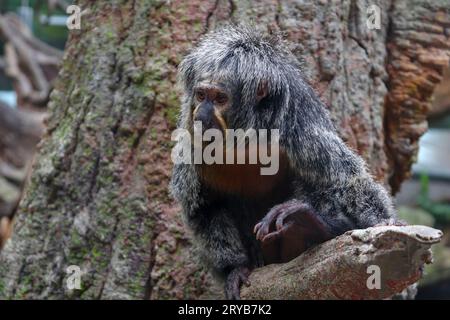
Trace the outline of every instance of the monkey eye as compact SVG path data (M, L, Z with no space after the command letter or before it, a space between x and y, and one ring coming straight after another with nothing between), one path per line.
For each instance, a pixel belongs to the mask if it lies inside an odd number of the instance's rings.
M196 99L200 102L204 100L205 98L205 93L202 91L197 91L196 94Z
M226 103L227 103L228 99L228 97L227 96L223 94L220 94L216 97L215 102L217 104L222 105Z

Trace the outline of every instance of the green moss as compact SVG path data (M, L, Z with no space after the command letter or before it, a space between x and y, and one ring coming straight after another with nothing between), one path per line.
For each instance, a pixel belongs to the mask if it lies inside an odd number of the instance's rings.
M102 252L96 247L94 247L91 252L94 259L97 259L101 257L102 256Z
M115 182L115 178L112 173L108 172L104 174L102 174L97 177L97 183L100 188L102 187L106 187L110 186Z
M118 37L118 33L116 29L117 24L114 20L114 15L110 15L108 21L101 24L101 31L106 38L102 37L103 41L108 42L106 41L114 42Z
M68 118L64 118L60 123L57 129L55 130L54 135L55 140L62 141L66 140L70 133L72 132L73 128L73 122Z
M157 132L156 128L152 127L150 130L150 136L153 141L156 141L157 139L158 132Z
M83 242L83 239L76 230L73 230L72 234L71 235L70 242L73 246L77 247L82 246Z
M5 285L4 280L0 278L0 298L5 297Z

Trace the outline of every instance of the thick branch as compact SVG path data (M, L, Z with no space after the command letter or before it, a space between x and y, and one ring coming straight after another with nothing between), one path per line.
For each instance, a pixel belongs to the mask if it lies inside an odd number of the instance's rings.
M304 253L295 259L287 263L270 265L255 270L250 276L251 287L244 287L241 291L242 299L384 299L400 292L420 279L424 263L431 263L431 245L440 241L442 235L441 231L425 226L387 226L350 231L341 236L320 245ZM373 273L368 273L368 268L371 264L379 267L381 276L381 289L369 289L366 282Z

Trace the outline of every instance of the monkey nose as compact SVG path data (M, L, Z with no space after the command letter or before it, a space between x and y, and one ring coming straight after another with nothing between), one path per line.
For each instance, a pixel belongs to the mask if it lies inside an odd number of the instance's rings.
M205 116L197 115L198 116L194 117L194 121L200 121L202 124L202 133L203 133L208 129L214 128L214 123L213 118L209 116Z

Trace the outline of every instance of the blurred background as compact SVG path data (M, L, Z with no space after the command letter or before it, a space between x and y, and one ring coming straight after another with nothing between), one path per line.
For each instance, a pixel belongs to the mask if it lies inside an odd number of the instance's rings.
M21 189L34 153L34 149L42 134L47 102L53 83L58 71L58 64L62 56L68 33L65 23L67 18L64 8L71 2L61 1L50 1L0 0L0 217L11 215L21 195ZM413 167L413 177L404 183L396 198L399 215L410 223L429 225L443 230L445 235L444 241L434 247L434 264L427 266L425 276L421 282L417 299L427 299L431 298L450 299L450 103L450 70L447 70L444 79L435 91L432 109L429 114L429 130L421 139L417 162Z
M25 28L31 33L29 37L36 38L31 41L42 41L42 45L46 44L52 48L63 51L68 33L66 25L67 16L62 9L66 4L63 2L56 1L0 0L0 13L5 16L2 18L0 52L2 58L0 66L2 69L0 76L0 99L5 103L11 107L17 107L17 97L14 86L8 73L13 72L5 70L5 46L8 44L16 50L22 50L27 48L26 43L22 48L20 45L21 40L9 38L12 36L19 38L20 36L25 37L25 34L20 35L16 33L17 29L12 26L16 22L10 14L14 14L20 19L21 29L20 33L26 33ZM44 53L51 57L53 52L47 52L44 48ZM55 75L51 74L48 78ZM19 55L23 53L18 52Z
M420 224L432 226L444 231L444 238L441 243L433 247L434 263L426 267L426 275L422 280L417 299L426 299L433 298L450 299L450 172L450 70L447 69L443 80L435 90L432 108L428 116L429 130L421 137L420 146L417 162L413 166L413 177L403 183L401 190L396 197L396 201L400 216L412 224Z
M21 191L34 153L34 149L43 132L43 120L46 115L46 108L53 82L58 72L59 64L68 33L66 25L65 1L54 1L0 0L0 218L9 216L13 213L21 195Z

